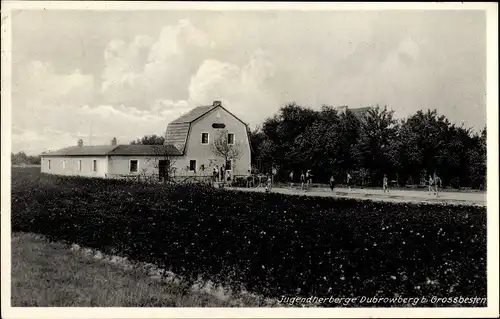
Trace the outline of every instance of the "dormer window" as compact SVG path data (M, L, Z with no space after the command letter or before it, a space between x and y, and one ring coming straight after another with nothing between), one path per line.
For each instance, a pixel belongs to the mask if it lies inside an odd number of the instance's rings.
M217 129L224 129L226 127L224 123L213 123L212 126L212 128Z

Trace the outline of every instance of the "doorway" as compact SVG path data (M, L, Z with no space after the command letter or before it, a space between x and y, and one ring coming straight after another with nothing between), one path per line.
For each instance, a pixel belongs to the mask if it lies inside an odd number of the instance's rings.
M159 168L159 176L160 180L163 180L168 179L168 160L159 160L158 166Z

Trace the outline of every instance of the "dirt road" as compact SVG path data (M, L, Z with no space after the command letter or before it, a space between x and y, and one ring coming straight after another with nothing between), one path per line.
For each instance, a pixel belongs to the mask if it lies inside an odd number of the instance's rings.
M425 191L405 190L392 190L388 193L384 193L381 189L357 189L353 188L350 192L347 188L336 188L332 191L324 188L313 188L306 191L295 188L273 188L272 192L287 194L313 196L330 196L348 198L353 198L380 201L403 202L440 203L463 205L469 205L486 206L486 200L487 196L485 192L445 192L439 193L439 197L431 193ZM230 188L236 190L258 192L264 192L265 188Z

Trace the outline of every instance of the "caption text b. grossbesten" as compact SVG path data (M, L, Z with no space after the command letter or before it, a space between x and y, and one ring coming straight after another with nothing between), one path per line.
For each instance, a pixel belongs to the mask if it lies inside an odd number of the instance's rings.
M369 297L365 296L353 297L336 297L332 296L328 297L318 297L314 296L306 297L290 297L282 296L278 301L283 304L294 305L299 306L305 304L332 304L344 306L350 306L385 305L401 305L422 306L422 307L434 305L457 305L461 304L465 305L476 306L486 305L486 298L474 297L464 297L460 296L454 297L439 297L435 296L425 297Z

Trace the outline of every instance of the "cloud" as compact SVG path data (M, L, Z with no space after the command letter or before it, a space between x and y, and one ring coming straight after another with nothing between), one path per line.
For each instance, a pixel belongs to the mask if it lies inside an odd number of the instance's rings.
M252 125L259 124L285 103L293 101L315 109L323 104L355 107L386 103L400 117L413 113L419 109L436 108L452 120L480 127L485 123L485 14L469 12L434 11L430 12L401 11L395 12L306 12L279 11L273 12L176 12L171 15L156 14L112 15L114 16L87 14L72 18L76 30L87 30L80 35L68 38L67 30L59 31L61 23L55 12L52 19L22 18L28 28L17 25L16 38L46 39L46 41L13 40L13 56L23 57L13 63L13 123L18 142L27 145L22 139L31 139L41 147L52 137L57 140L57 134L51 135L44 128L67 132L72 138L83 131L87 137L91 121L95 142L108 143L113 136L124 142L148 134L161 134L172 119L196 106L209 104L220 99L231 111ZM112 26L126 18L128 28L88 28L95 23ZM66 50L62 53L45 43L57 43ZM38 132L48 138L41 140L27 132ZM74 140L60 138L60 147ZM178 20L182 13L189 18ZM33 28L30 22L39 24Z
M137 36L129 45L119 40L114 40L109 43L105 52L105 67L101 92L103 96L103 102L113 104L121 104L141 108L151 108L157 99L171 99L178 100L187 99L187 89L190 78L201 62L207 50L214 46L205 33L194 27L189 20L181 19L174 25L168 25L163 27L158 38L154 40L150 37L145 35Z
M263 116L269 116L274 112L273 103L274 107L278 102L276 96L273 95L273 90L266 86L273 79L275 68L271 57L267 55L264 51L259 49L254 53L249 62L241 67L230 63L213 60L206 60L201 66L191 80L189 88L189 98L190 104L203 104L215 100L220 100L234 113L239 116L247 122L256 125L261 120Z

